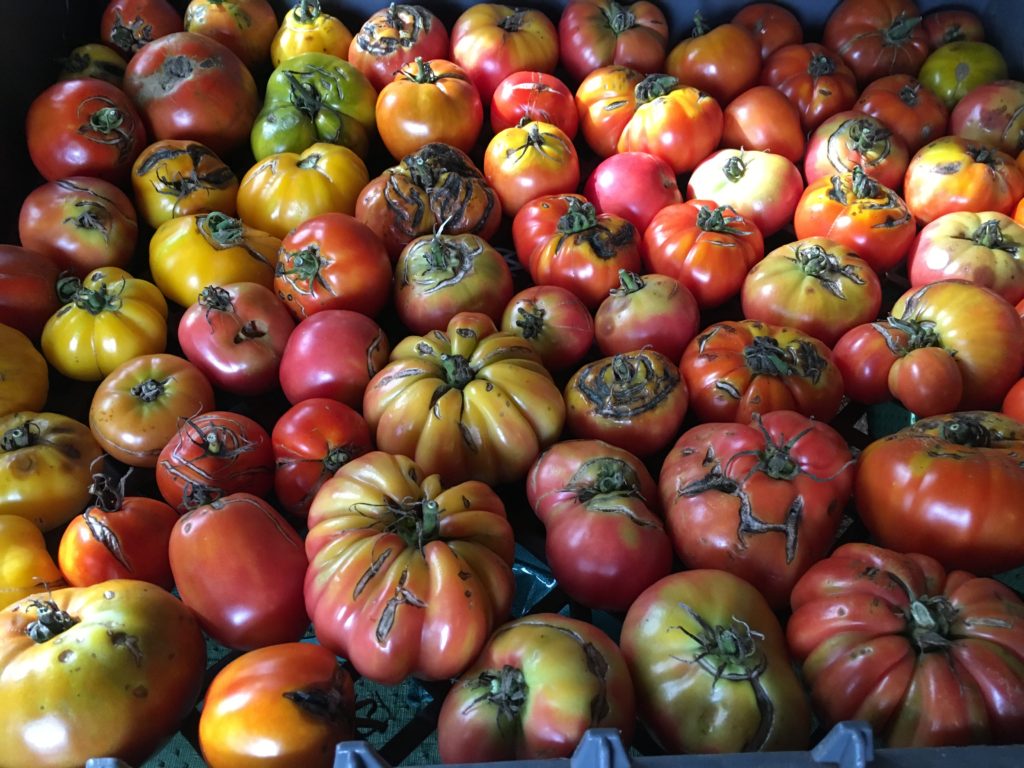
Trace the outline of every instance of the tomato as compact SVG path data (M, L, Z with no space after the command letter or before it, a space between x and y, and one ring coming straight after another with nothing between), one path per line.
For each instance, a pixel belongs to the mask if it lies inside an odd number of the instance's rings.
M309 218L290 231L281 243L274 272L274 287L279 297L297 320L327 309L342 309L360 312L369 316L377 315L387 303L392 283L391 265L383 243L369 227L348 214L331 212Z
M490 105L490 121L493 132L498 133L506 128L514 126L522 119L553 124L560 129L571 139L575 139L579 120L574 97L563 82L556 77L547 73L523 71L510 74L497 86Z
M913 0L845 0L832 10L824 29L823 42L825 46L837 52L851 69L861 84L892 74L916 75L930 51L928 36L921 26L921 15Z
M1024 651L1019 632L1024 613L1020 598L1002 584L960 571L946 573L937 561L921 554L904 555L867 544L842 545L830 558L814 566L795 587L792 599L793 613L787 629L789 646L799 662L817 708L829 724L854 717L867 721L880 741L891 747L928 747L1015 742L1024 716L1024 683L1017 660Z
M37 351L30 339L14 327L0 324L0 348L5 352L0 360L0 415L22 410L36 411L43 407L46 401L49 387L48 370L45 358Z
M692 199L711 201L720 206L726 206L755 225L764 237L769 237L783 228L791 221L804 188L804 184L800 172L793 163L782 156L771 152L724 149L709 156L694 169L687 185L687 196Z
M379 91L392 81L395 72L419 57L428 60L444 58L449 54L449 36L444 24L433 12L423 6L392 3L388 7L375 11L363 24L349 46L348 60L368 78L375 89Z
M174 218L161 224L149 241L149 265L155 283L166 297L185 308L193 304L206 286L250 282L269 288L274 281L274 267L281 242L275 237L247 226L242 221L219 212L211 212Z
M889 371L888 384L890 392L910 411L919 417L928 417L951 412L955 410L962 396L963 378L959 368L950 353L940 347L923 347L909 352L902 357L896 359Z
M390 351L389 341L379 325L365 315L347 310L324 310L300 322L288 339L281 361L280 371L281 387L289 402L293 404L312 397L324 397L340 401L354 408L361 408L364 390L372 377L387 363Z
M277 499L286 512L297 517L306 517L312 501L322 484L347 462L371 450L373 446L368 425L359 413L341 402L324 398L311 398L297 403L280 417L273 428L272 441L275 459L274 487Z
M555 285L571 291L590 309L596 309L618 283L619 270L637 271L642 267L636 230L627 220L608 214L598 215L593 205L580 195L550 195L534 199L521 209L513 223L519 260L526 266L534 282L539 285Z
M945 214L924 227L913 244L908 261L908 272L912 286L919 286L945 279L962 279L990 288L1013 305L1024 298L1024 228L1005 215L994 212L975 213L964 211Z
M902 140L877 119L860 112L850 110L835 114L820 124L809 137L803 169L809 185L821 178L850 171L859 166L863 172L889 188L898 188L903 180L909 160L908 150Z
M595 320L596 341L601 353L608 356L645 348L649 348L672 360L678 360L689 342L700 329L699 309L693 294L674 277L657 274L640 275L626 270L619 270L619 288L614 288L597 309Z
M5 606L33 594L65 586L63 575L49 553L42 532L33 522L21 516L10 514L0 514L0 605Z
M804 131L812 131L826 119L839 112L852 108L857 98L857 84L854 74L838 56L818 43L786 45L775 51L765 62L760 75L760 83L780 90L799 110Z
M110 0L105 7L100 23L100 36L102 41L123 55L129 58L149 42L173 33L183 31L182 16L168 0Z
M741 8L732 19L733 24L742 27L752 34L760 44L762 60L767 60L776 50L787 45L803 43L803 30L798 18L786 8L774 3L752 3Z
M451 762L570 758L586 731L592 728L615 728L625 745L630 743L635 722L634 693L627 665L617 645L599 628L580 620L556 614L535 614L519 618L497 629L475 662L451 688L438 714L438 747L442 761Z
M894 191L870 177L857 165L852 171L821 178L809 185L798 203L794 218L794 228L798 239L816 237L827 238L855 252L877 273L881 274L898 266L910 248L917 231L916 222L902 199Z
M172 532L169 546L170 564L182 602L194 612L205 632L218 642L230 648L245 650L299 640L309 624L302 600L302 586L307 564L302 540L279 513L265 501L252 494L242 492L228 495L191 510L178 520ZM224 590L224 584L236 585L232 590Z
M993 211L1009 215L1013 213L1018 201L1024 196L1024 171L1016 165L1009 155L981 144L974 143L958 137L946 136L930 143L916 153L907 168L904 184L904 194L908 207L921 224L927 224L945 214L956 211L984 212Z
M831 427L792 411L777 411L755 416L750 424L705 423L689 430L678 439L662 465L659 482L660 496L675 550L686 568L713 568L727 571L756 586L775 610L786 608L793 585L812 564L825 556L835 540L853 487L855 462L843 436Z
M1024 148L1024 83L1012 80L1001 80L976 87L960 100L952 112L950 122L950 132L971 141L986 143L1016 157Z
M49 317L59 308L60 304L55 288L60 272L56 264L46 256L26 248L0 244L0 322L21 331L34 340L38 340Z
M847 331L858 324L869 322L877 316L881 305L881 284L871 266L846 247L826 238L812 237L781 246L768 254L750 270L740 291L744 317L794 328L815 337L831 347Z
M353 40L351 32L338 18L322 11L320 0L298 0L286 14L270 45L270 55L273 66L277 67L285 60L310 52L323 53L345 59Z
M645 74L661 71L665 60L668 37L668 26L664 13L654 4L645 0L626 5L610 0L574 0L566 4L559 21L558 32L561 63L573 80L579 82L595 69L614 64L625 66Z
M406 327L415 334L426 334L433 330L444 328L458 312L481 312L497 322L514 292L512 273L503 256L484 240L473 234L451 235L438 234L418 238L405 247L398 261L395 272L394 305L399 318Z
M691 292L701 310L715 308L738 294L748 270L764 256L764 245L760 230L727 206L719 206L708 200L693 200L664 207L654 218L644 235L643 254L645 267L657 273L674 277Z
M858 325L846 332L833 347L833 358L843 377L846 395L852 400L865 404L878 404L892 399L888 383L888 376L894 363L911 349L910 331L895 327L886 322L877 322Z
M265 394L278 387L280 363L289 337L295 326L294 320L272 291L259 284L242 282L223 286L209 285L201 291L198 300L185 311L178 325L178 340L184 354L217 387L236 394L251 395Z
M82 281L72 277L62 278L58 285L58 292L66 297L66 303L52 315L42 330L41 345L48 362L58 371L67 377L83 381L99 381L122 363L138 356L162 352L166 347L167 325L167 303L155 284L134 278L122 269L112 267L93 270Z
M935 93L948 109L952 109L966 95L980 85L1008 78L1007 64L1001 53L995 47L984 42L965 40L944 44L931 53L921 67L918 77L925 86Z
M530 469L526 489L530 506L544 524L546 558L561 589L574 600L588 607L616 611L625 611L641 592L672 570L672 547L657 505L657 486L641 460L629 452L600 440L570 440L556 444L542 454Z
M891 75L869 83L862 92L853 109L875 118L888 128L906 144L909 153L914 154L924 145L944 135L948 120L948 110L935 94L926 88L913 75Z
M315 143L299 154L288 152L272 155L253 165L246 173L238 189L238 214L246 224L283 239L291 230L312 217L331 212L353 214L360 191L370 179L364 162L352 150L338 145Z
M121 88L126 64L125 59L111 48L99 43L89 43L72 49L66 58L61 61L61 69L57 80L68 80L89 77L99 79Z
M759 321L722 321L709 327L692 341L683 356L680 367L690 394L690 405L699 421L749 422L754 415L779 410L794 410L813 418L828 421L838 412L843 394L843 381L827 347L819 340L795 329L770 325Z
M138 765L175 732L196 703L203 680L206 657L204 639L191 612L164 589L136 580L110 580L90 587L59 589L43 600L31 596L0 610L0 695L5 703L5 716L0 722L0 749L9 768L52 768L81 765L100 754Z
M633 224L640 236L645 232L655 215L666 206L682 202L682 196L673 169L659 157L643 152L626 152L613 155L602 161L594 170L584 186L584 196L592 202L599 213L620 216Z
M137 206L143 220L154 229L173 218L217 211L230 216L236 212L236 198L239 192L238 180L233 171L208 147L188 140L164 140L150 145L139 156L132 170L131 180Z
M177 432L179 421L212 409L214 405L214 393L209 381L197 367L183 358L168 354L138 356L124 363L107 376L95 391L89 412L89 423L93 434L104 450L116 459L129 465L150 468L155 467L161 451Z
M126 70L124 80L125 91L138 107L146 123L147 130L154 139L181 139L202 143L218 153L226 153L240 146L248 138L249 128L259 109L257 87L248 69L230 49L210 37L188 32L177 32L153 41L131 59Z
M1024 385L1020 380L1009 389L1002 403L1001 412L1010 417L1020 422L1024 422Z
M735 97L724 110L721 147L774 152L796 164L804 156L805 138L798 109L785 95L775 88L767 86L755 86Z
M320 488L310 510L306 549L310 562L305 584L305 602L320 644L346 657L364 678L390 686L410 675L425 679L446 679L462 673L478 655L495 625L508 615L514 586L511 567L514 555L513 533L500 497L482 482L470 481L446 488L437 474L428 475L409 458L376 451L350 461Z
M528 71L553 72L558 62L559 52L559 40L556 28L549 18L539 10L518 8L492 3L478 3L469 7L459 16L451 30L451 59L466 71L477 88L484 103L489 103L499 83L513 71Z
M507 304L502 315L500 330L517 335L531 342L547 369L556 370L573 367L581 361L589 352L594 340L594 322L589 310L571 291L557 286L532 286L516 294Z
M634 682L641 719L667 753L716 753L805 749L810 739L811 719L808 703L787 653L783 631L767 602L752 585L722 570L695 570L669 575L646 590L634 603L625 617L620 643Z
M458 66L443 59L426 60L418 58L396 72L394 79L382 89L376 103L376 120L382 141L392 156L398 160L432 142L444 142L465 152L471 151L475 145L483 124L483 109L479 94L465 72Z
M699 9L694 16L694 25L692 35L684 38L669 52L665 64L665 72L687 85L708 93L721 104L726 104L739 94L756 84L762 66L760 44L746 28L737 24L725 23L713 28L708 27Z
M124 495L126 475L118 482L108 475L95 474L90 488L95 500L84 512L71 520L61 537L58 552L60 569L70 586L86 587L111 579L135 579L151 583L168 590L174 586L168 556L168 548L171 532L178 519L178 514L167 504L151 498Z
M522 125L505 129L491 138L484 155L484 176L497 194L506 215L513 216L528 202L540 196L574 192L580 183L579 161L575 147L567 135L554 125L540 122L529 122Z
M636 112L638 106L636 89L638 85L646 80L643 74L631 68L619 65L610 65L595 70L584 78L576 91L575 98L581 130L588 146L601 157L609 157L618 153L618 142L625 127Z
M25 123L25 132L29 153L36 168L45 179L53 181L71 176L92 176L119 184L125 180L133 163L146 143L146 131L139 113L127 95L117 87L98 79L89 78L58 82L36 97L29 108Z
M983 25L980 18L972 11L954 8L950 9L934 11L924 14L922 25L928 38L930 47L936 49L948 43L962 41L983 41L985 36Z
M306 765L310 768L332 768L337 742L355 738L355 693L352 678L330 650L310 643L285 643L251 651L232 661L217 673L206 692L198 732L200 750L209 768L240 768L258 763L275 768Z
M134 254L138 231L137 217L131 201L117 186L101 179L86 177L73 177L47 183L33 190L24 200L19 217L19 238L24 246L48 257L62 270L68 270L80 277L99 267L107 266L126 267Z
M388 169L366 185L358 195L355 216L372 229L384 242L392 261L396 261L405 246L419 236L431 234L443 224L445 233L450 235L472 233L488 241L497 231L502 217L501 204L497 195L468 155L460 150L442 143L432 143L403 159L399 165Z
M578 437L605 441L644 458L665 448L677 434L687 411L688 388L676 365L661 353L645 348L599 359L580 368L566 384L564 392L567 432Z
M268 0L191 0L185 10L184 31L209 36L228 48L251 70L257 68L266 61L271 44L278 28L276 14Z

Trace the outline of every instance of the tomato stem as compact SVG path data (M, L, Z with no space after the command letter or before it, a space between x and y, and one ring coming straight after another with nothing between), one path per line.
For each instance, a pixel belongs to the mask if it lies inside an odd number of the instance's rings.
M451 355L445 354L441 356L441 368L448 388L461 390L471 381L475 378L475 374L469 364L467 358L461 355Z
M324 458L322 463L325 472L333 476L340 468L358 455L358 449L350 445L336 446L330 447Z
M905 347L905 352L924 347L941 347L942 343L935 329L935 324L931 321L919 321L911 319L905 319L888 316L886 324L897 330L904 332L908 337Z
M76 217L69 217L64 219L64 223L72 222L75 228L92 231L101 231L105 233L109 230L109 223L110 217L109 213L105 207L99 204L90 202L79 202L75 206L83 206L84 210Z
M740 236L749 236L749 232L732 226L733 223L742 221L742 217L738 216L730 206L721 206L712 210L708 206L702 205L697 215L696 222L697 226L704 231L724 233ZM726 215L727 212L734 215Z
M981 246L992 249L1000 249L1005 245L1006 241L999 223L997 219L990 219L982 224L971 236L971 240L975 243Z
M859 164L854 166L852 173L851 187L855 196L858 200L873 199L880 197L880 186L878 181L874 179L863 170Z
M103 473L94 474L88 492L94 497L93 506L107 513L115 512L123 507L127 480L134 468L129 467L128 471L117 481L108 475Z
M814 78L817 78L834 74L837 68L835 60L830 56L820 53L814 53L811 58L807 70L809 75Z
M531 340L539 338L543 334L545 320L546 310L534 303L529 308L521 306L517 308L517 318L515 322L516 326L521 329L521 335L524 339Z
M275 276L291 276L308 285L311 291L314 282L319 277L321 268L324 264L323 260L320 256L320 250L318 245L314 243L304 248L294 252L283 251L284 258L279 260L275 270Z
M558 220L556 229L559 233L567 235L575 235L593 228L597 226L597 213L593 204L575 197L569 197L567 211Z
M915 80L913 82L903 86L900 90L898 95L901 101L908 106L915 107L918 105L920 95L921 83Z
M650 74L634 87L635 99L640 104L645 104L655 99L666 95L681 86L678 79L667 74Z
M908 17L905 12L900 12L888 28L883 33L884 44L888 46L895 46L902 45L910 37L914 30L922 21L922 16Z
M950 636L951 627L959 612L945 596L929 597L925 596L913 599L905 614L910 636L920 651L925 653L947 649L952 643Z
M71 303L74 299L78 292L82 287L82 280L73 275L64 275L58 279L55 286L56 292L59 299L62 304Z
M818 244L810 245L805 244L797 247L795 251L794 261L807 276L818 279L826 290L838 299L846 300L842 282L844 278L857 285L863 285L867 282L857 273L854 264L841 265L838 257Z
M151 378L131 387L130 394L135 397L146 403L151 403L163 396L169 379L161 381Z
M611 294L625 296L639 291L645 287L645 282L641 276L634 272L624 269L618 269L618 275L620 283L619 287L610 291Z
M233 302L228 291L220 286L210 285L202 289L198 298L198 304L206 309L207 320L209 321L210 312L214 311L229 312L234 310Z
M62 278L57 285L57 293L65 303L74 303L76 307L93 315L98 315L107 310L118 312L122 305L121 295L125 286L125 280L120 280L115 288L111 288L106 282L99 281L95 289L85 288L79 280L78 284L71 282L72 278ZM74 285L78 286L71 295L71 290Z
M53 639L77 624L79 620L57 606L55 602L51 600L42 601L33 599L28 604L36 609L36 619L28 624L24 633L37 644L41 644Z
M723 172L730 182L737 182L742 179L746 171L746 164L738 154L729 158L723 167Z
M295 20L304 24L312 24L321 14L321 5L320 0L299 0L293 10Z
M959 414L943 423L941 429L942 439L957 445L980 448L990 446L993 439L992 431L987 428L979 421L964 414Z
M764 634L752 629L748 623L733 616L730 626L711 624L689 605L680 602L680 607L699 625L699 632L693 632L682 626L675 627L692 639L698 646L699 652L689 661L698 665L714 676L714 685L720 680L733 681L753 681L760 677L767 667L767 657L760 649L759 642L764 639Z
M861 118L850 121L848 133L854 149L861 155L869 153L879 145L888 140L891 134L889 130L873 119L869 118ZM882 156L879 160L883 159L889 151L878 150Z
M104 107L93 112L89 119L89 127L93 130L100 133L107 134L118 131L124 122L125 114L122 110L114 107Z
M997 165L999 161L995 151L989 147L981 145L969 145L965 151L975 162L982 163L992 166Z
M620 35L636 26L636 19L634 14L628 9L613 1L603 10L610 28L616 36Z
M698 9L695 13L693 19L693 29L691 35L694 38L705 35L709 30L705 19L701 11Z
M564 490L573 494L578 502L586 503L598 496L610 495L643 498L640 489L640 480L634 468L620 459L601 457L586 462L576 471Z
M483 693L471 701L462 712L467 712L484 700L498 709L497 722L501 733L516 731L521 709L525 706L528 689L524 674L521 669L506 664L500 671L484 670L475 678L466 682L465 687L472 689L484 689Z
M204 237L216 247L223 248L236 246L244 241L244 226L241 220L218 211L214 211L197 217L197 226Z
M525 22L525 18L527 11L526 9L515 9L511 15L505 17L498 22L497 26L508 33L514 33L519 31Z
M343 697L340 691L335 688L307 688L284 692L282 696L292 702L306 714L323 721L336 722L342 719L344 714Z
M30 421L25 421L20 425L6 430L0 438L0 450L7 452L13 451L29 447L37 443L40 432L38 425L34 422Z

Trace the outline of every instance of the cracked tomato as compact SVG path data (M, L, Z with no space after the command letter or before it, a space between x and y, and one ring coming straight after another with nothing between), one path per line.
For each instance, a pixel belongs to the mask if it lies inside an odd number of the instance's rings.
M541 196L572 193L579 187L580 171L577 152L570 138L559 128L551 124L540 122L525 122L499 132L489 142L484 155L484 176L497 193L502 209L507 216L513 216L527 203Z
M856 167L889 188L899 188L903 180L910 159L905 142L878 119L862 112L848 110L833 115L821 123L809 137L802 169L809 185L821 178L852 171Z
M139 215L154 229L173 218L216 211L233 216L236 210L236 199L239 189L238 180L233 171L208 147L190 140L163 140L150 145L139 156L133 166L131 180Z
M349 46L348 60L367 77L378 92L391 82L395 72L419 57L428 60L443 58L449 55L449 35L443 23L433 12L423 6L397 3L391 3L388 7L375 11L363 24Z

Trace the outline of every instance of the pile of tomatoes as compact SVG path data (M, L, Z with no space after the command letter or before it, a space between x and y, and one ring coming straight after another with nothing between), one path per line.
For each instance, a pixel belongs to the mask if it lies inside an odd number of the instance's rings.
M5 766L75 766L96 755L143 763L190 715L198 718L198 746L212 768L245 765L274 752L277 766L331 765L335 742L355 736L354 676L391 686L411 677L450 684L438 714L438 750L445 763L569 756L588 727L615 727L629 743L639 722L668 754L807 749L817 721L866 720L890 747L1012 743L1024 732L1024 601L992 576L1024 565L1024 199L1024 92L970 11L920 12L911 0L842 0L812 43L791 11L766 2L747 6L728 21L695 16L692 36L670 41L665 13L650 1L569 0L558 16L478 2L449 24L424 7L392 3L352 31L317 0L299 0L281 19L267 0L109 0L95 42L70 51L59 80L34 99L25 121L28 153L42 180L21 205L18 245L0 245L0 747ZM574 607L609 612L622 622L618 639L575 617L540 612L511 619L517 543L535 545ZM851 427L867 407L895 401L912 414L910 427L873 441ZM237 652L207 685L204 637Z

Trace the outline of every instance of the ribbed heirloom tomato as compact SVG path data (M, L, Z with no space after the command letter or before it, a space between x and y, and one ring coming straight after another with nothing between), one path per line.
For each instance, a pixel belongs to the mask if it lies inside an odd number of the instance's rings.
M392 81L394 73L418 57L428 60L443 58L449 55L449 37L445 26L435 14L423 6L397 3L391 3L388 7L375 11L363 24L349 46L348 60L368 78L375 89L379 91Z
M141 152L132 168L131 181L140 217L154 229L173 218L217 211L230 215L236 212L236 199L239 189L238 180L234 173L211 149L195 141L170 139L155 142Z
M862 84L892 74L917 74L930 51L927 35L921 24L921 16L917 6L912 0L844 0L832 11L825 26L823 39L824 45L839 53Z
M826 119L836 113L852 108L857 98L857 86L854 74L835 53L817 43L788 45L776 50L765 62L759 79L762 84L778 88L798 109L805 130L812 131Z
M692 34L681 41L669 52L663 70L683 83L697 88L708 93L722 105L728 104L734 97L756 84L761 65L760 44L745 27L732 23L727 23L714 27L709 27L699 9L693 17L694 24Z
M625 66L646 74L660 71L664 62L668 36L668 25L663 12L653 3L643 0L629 4L621 4L613 0L576 0L568 3L562 13L558 26L561 61L573 80L580 81L597 68L614 64Z
M860 167L863 172L890 188L898 188L902 183L909 159L908 151L902 140L877 119L860 112L849 110L833 115L821 123L809 137L803 166L805 178L809 184L823 177L830 177L834 174L852 171L854 167Z

